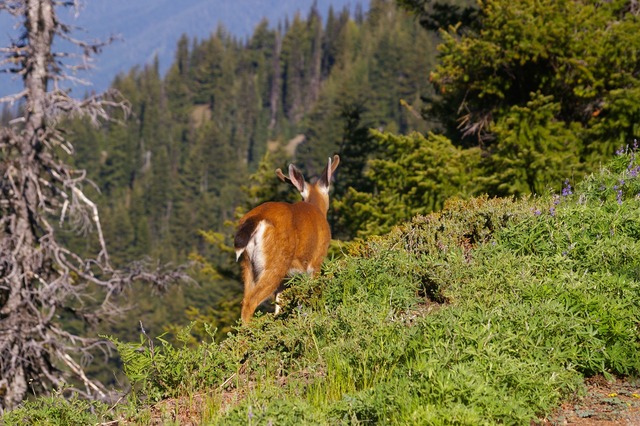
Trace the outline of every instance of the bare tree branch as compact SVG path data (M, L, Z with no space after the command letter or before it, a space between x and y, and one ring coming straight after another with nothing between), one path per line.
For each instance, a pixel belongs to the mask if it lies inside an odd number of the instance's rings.
M28 392L47 393L74 377L79 385L73 392L88 397L105 398L108 393L104 386L88 377L82 366L92 358L95 349L107 354L111 351L108 343L98 339L82 336L65 329L59 318L64 315L73 317L90 326L122 310L115 302L115 297L134 281L146 281L161 290L176 281L188 279L184 267L171 269L148 260L136 261L123 268L114 268L110 261L97 205L84 190L85 184L92 185L85 173L66 164L60 153L73 154L74 148L66 139L60 126L64 117L84 117L95 125L112 120L110 114L114 109L129 113L129 105L115 90L80 100L72 98L68 90L62 90L58 83L63 80L81 81L68 73L87 68L92 55L99 52L108 42L84 42L69 36L73 29L57 20L56 8L65 7L80 8L80 1L28 0L0 0L0 12L7 12L21 19L24 31L21 38L0 49L2 71L20 76L24 83L24 91L0 99L4 103L24 102L23 115L0 130L0 411L14 406L26 397ZM58 238L58 227L68 223L77 231L97 236L98 251L88 258L65 247ZM79 65L69 65L65 61L75 56L51 51L54 37L63 38L80 48Z

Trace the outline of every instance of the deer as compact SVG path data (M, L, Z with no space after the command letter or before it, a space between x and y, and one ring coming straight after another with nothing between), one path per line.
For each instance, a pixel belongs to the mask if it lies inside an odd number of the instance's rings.
M331 238L330 226L327 220L327 213L329 206L329 190L332 177L341 159L335 154L328 162L321 175L312 183L307 182L299 169L291 163L288 169L289 177L278 168L275 173L281 181L293 185L302 196L303 200L295 203L268 201L252 209L240 219L234 239L234 247L237 261L241 259L241 264L244 286L241 315L242 322L246 324L251 320L257 307L268 298L274 296L276 304L275 314L280 313L279 296L283 289L282 284L285 277L297 273L306 273L312 276L319 275L321 265L327 253Z

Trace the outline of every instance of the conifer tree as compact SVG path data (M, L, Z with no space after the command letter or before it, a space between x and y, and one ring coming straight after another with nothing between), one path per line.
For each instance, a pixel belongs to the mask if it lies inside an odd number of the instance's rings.
M499 188L498 193L519 193L523 190L541 192L548 184L558 190L566 177L592 169L620 146L630 142L639 135L638 118L640 114L640 64L634 52L640 51L638 8L636 2L622 1L607 2L566 0L524 1L493 0L481 3L478 29L460 33L454 27L442 33L440 63L431 76L439 95L428 112L441 120L443 129L458 146L481 146L485 153L482 167L486 167L486 174L492 176L488 191ZM516 182L499 181L508 177ZM506 173L505 167L514 168Z
M407 135L373 132L373 136L380 152L385 154L370 161L365 175L373 187L371 191L358 191L350 187L345 196L333 202L338 225L355 237L378 235L389 231L391 227L418 214L425 214L441 209L447 199L453 197L468 197L475 192L475 181L479 171L476 166L479 159L479 149L462 149L454 146L446 137L430 133L426 137L416 132Z

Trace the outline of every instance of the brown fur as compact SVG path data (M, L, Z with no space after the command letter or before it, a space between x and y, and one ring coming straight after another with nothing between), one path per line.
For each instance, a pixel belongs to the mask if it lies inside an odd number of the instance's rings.
M306 200L292 204L281 202L268 202L260 205L249 212L240 220L234 243L237 252L241 257L244 285L244 297L242 303L242 320L246 323L251 319L258 305L272 295L277 294L284 278L291 272L299 272L317 274L326 255L331 237L330 228L326 218L329 203L328 192L331 176L339 162L339 156L334 156L325 169L321 178L314 184L308 184L294 166L289 167L291 178L285 177L279 169L277 173L282 180L293 184L302 193L306 193Z

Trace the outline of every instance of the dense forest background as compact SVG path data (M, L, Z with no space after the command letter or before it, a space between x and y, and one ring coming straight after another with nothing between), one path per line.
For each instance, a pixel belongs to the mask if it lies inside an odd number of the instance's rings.
M286 185L279 185L273 170L294 161L310 176L318 172L328 156L338 152L344 161L335 184L335 199L340 199L350 186L363 191L371 186L364 175L366 162L377 150L368 129L372 128L400 133L430 128L420 114L423 96L431 90L426 71L434 66L436 38L419 26L415 19L388 1L373 1L369 13L330 10L324 19L313 7L306 17L296 16L275 26L264 20L248 40L239 40L219 29L207 40L191 40L183 35L177 47L175 60L166 76L159 75L158 64L135 68L115 79L113 84L131 104L131 115L99 129L80 119L65 125L77 151L72 161L86 169L98 189L93 196L100 204L105 236L114 261L124 262L147 256L161 263L194 261L194 284L169 290L169 294L144 295L147 290L133 289L129 298L137 303L121 323L106 325L104 331L135 340L141 323L153 336L194 319L204 317L218 325L221 337L237 319L242 288L239 282L239 270L228 247L237 217L252 206L267 199L297 200ZM355 236L355 229L342 225L337 211L331 217L335 238L349 239ZM70 243L81 249L86 240L69 233Z
M520 1L491 1L478 8L474 1L372 0L368 12L331 11L323 18L316 9L278 24L263 21L248 40L239 40L220 29L204 40L182 38L177 45L175 59L166 76L160 75L157 63L132 69L112 82L130 103L132 113L99 129L80 119L63 125L77 151L70 160L87 171L95 185L93 197L101 207L105 236L115 263L148 257L159 264L192 262L193 283L161 294L149 294L141 288L132 288L125 299L136 303L118 324L103 324L96 333L110 333L124 340L136 340L141 324L149 335L158 335L199 318L218 326L218 336L223 337L238 318L241 294L237 265L229 248L236 218L251 207L267 199L295 200L295 194L275 179L274 169L295 161L308 175L317 172L331 154L341 155L329 218L335 239L346 241L383 233L402 220L440 209L447 199L484 194L505 196L558 191L596 168L619 148L634 141L640 119L638 12L634 2ZM68 243L81 252L89 241L68 232Z

